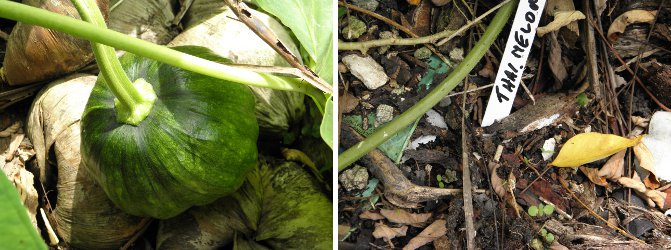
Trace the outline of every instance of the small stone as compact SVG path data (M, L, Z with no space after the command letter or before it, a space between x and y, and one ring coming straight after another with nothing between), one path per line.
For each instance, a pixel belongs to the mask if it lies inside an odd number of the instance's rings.
M422 47L416 50L415 49L414 56L416 58L422 60L428 59L432 54L432 52L426 47Z
M361 102L361 103L364 108L369 110L374 108L375 107L371 104L367 102Z
M358 7L371 11L375 11L379 5L379 2L375 0L351 0L352 4L356 5Z
M376 127L378 127L392 120L393 118L394 107L384 104L382 104L377 107L376 114L375 128Z
M372 58L370 56L362 57L353 53L342 58L342 62L348 67L353 75L362 81L365 86L369 89L376 89L384 85L389 79L389 78L384 71L383 67L379 64Z
M366 169L360 165L356 165L350 169L345 170L339 177L339 181L343 188L345 188L347 191L360 190L364 189L367 186L369 175Z
M438 105L440 106L438 107L446 107L450 105L451 103L451 98L448 96L447 96L442 99L441 100Z
M342 29L341 33L345 38L350 40L355 39L359 37L366 31L366 27L365 23L354 16L349 16L347 24L347 26Z
M455 48L449 52L449 56L453 61L460 62L464 60L464 52L462 48L457 48L459 47Z

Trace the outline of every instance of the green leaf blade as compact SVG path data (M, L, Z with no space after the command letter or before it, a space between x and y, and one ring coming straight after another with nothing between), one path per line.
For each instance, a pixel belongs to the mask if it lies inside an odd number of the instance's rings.
M26 211L21 202L16 190L4 174L0 174L0 245L4 249L47 249L46 245L37 232L30 221Z
M332 134L333 128L333 98L329 97L327 100L323 117L320 127L320 133L322 138L326 144L328 144L331 149L333 149L333 132Z
M294 0L280 1L282 2L267 0L252 0L252 3L276 17L286 26L292 31L310 57L314 64L306 62L306 65L313 65L312 69L324 80L332 84L333 80L332 70L333 64L332 18L333 14L332 2L328 0L314 0L310 1Z

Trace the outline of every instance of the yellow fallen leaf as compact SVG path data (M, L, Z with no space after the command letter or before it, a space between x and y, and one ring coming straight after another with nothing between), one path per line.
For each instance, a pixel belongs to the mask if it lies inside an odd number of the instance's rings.
M592 132L588 133L579 134L573 137L566 142L560 151L558 155L551 165L559 167L576 167L607 157L624 149L635 145L641 141L642 135L633 139L629 139L615 135Z

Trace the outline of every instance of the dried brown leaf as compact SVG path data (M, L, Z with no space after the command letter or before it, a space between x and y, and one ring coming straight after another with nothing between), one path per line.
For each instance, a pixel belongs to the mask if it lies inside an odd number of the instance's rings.
M608 161L604 164L600 170L599 169L598 175L607 179L612 180L616 180L624 175L624 158L627 150L622 150L610 157Z
M351 228L350 226L346 225L338 225L338 239L341 240L348 234Z
M647 128L649 124L650 120L649 118L645 118L638 116L632 116L631 119L633 124L640 127Z
M401 209L389 210L385 209L381 209L379 213L390 221L390 222L402 224L409 225L416 227L422 227L427 220L431 217L431 213L414 214Z
M401 236L405 236L407 231L408 227L404 225L404 226L397 228L393 228L388 226L381 222L379 222L375 224L375 229L373 232L373 236L378 239L380 238L384 238L386 240L390 240L396 237Z
M651 152L650 151L647 146L643 143L639 143L633 147L636 158L639 162L639 165L643 168L656 175L656 171L654 167L654 159Z
M648 190L645 192L645 196L650 200L658 207L662 209L666 209L665 208L664 206L667 194L663 192L655 190ZM649 200L648 203L652 203Z
M581 166L579 168L594 184L605 187L609 185L605 178L600 176L599 174L599 170L598 170L594 168L590 168Z
M640 143L634 146L634 153L639 163L639 166L649 171L650 175L646 176L643 182L646 186L651 189L655 189L659 187L660 183L656 176L657 176L656 171L654 164L654 158L652 154L648 148L644 143Z
M609 40L613 41L617 40L619 34L624 32L627 26L634 23L652 23L655 19L657 11L653 11L641 10L637 9L635 10L631 10L624 13L617 17L612 23L608 30L607 37L608 35Z
M407 245L403 247L403 250L413 250L418 248L439 238L447 233L446 221L441 219L442 220L437 220L430 225L426 228L418 235L410 240Z
M580 11L558 11L553 13L555 19L547 25L537 28L538 36L541 37L550 32L559 30L560 28L568 25L578 20L585 19L585 15ZM578 34L577 30L570 29Z
M489 168L491 175L491 183L492 187L497 195L501 198L505 198L508 194L507 190L504 184L504 180L499 177L496 173L496 169L500 166L499 164L494 162L490 162L489 164Z
M343 95L339 97L339 108L342 113L349 113L353 111L359 104L360 102L359 98L356 97L348 92Z
M632 178L624 177L622 177L617 180L622 186L630 188L640 193L645 193L646 189L645 185L637 178L636 177Z
M385 217L378 213L376 213L372 212L368 210L366 211L365 211L359 215L359 218L363 219L374 220L381 220L385 219Z

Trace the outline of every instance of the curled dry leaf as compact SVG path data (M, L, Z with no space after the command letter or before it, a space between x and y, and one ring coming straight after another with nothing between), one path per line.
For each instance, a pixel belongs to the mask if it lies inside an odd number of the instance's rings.
M401 209L392 210L382 209L381 208L380 213L391 222L396 223L402 224L411 225L415 227L422 227L427 220L431 217L431 213L413 214Z
M648 127L650 120L649 118L645 118L638 116L632 116L631 119L633 124L637 126L645 128Z
M403 247L403 250L413 250L418 248L422 246L439 238L447 233L446 221L441 219L442 220L437 220L427 227L421 233L410 240L407 245Z
M651 189L655 189L659 187L660 183L656 176L657 175L654 163L654 159L652 154L648 148L644 143L639 143L633 147L635 156L638 161L641 168L648 170L650 174L648 176L647 175L643 181L646 186Z
M2 72L5 81L10 85L17 86L55 78L77 70L84 66L94 59L89 42L66 34L37 26L19 22L13 29L7 41L6 53L4 58ZM23 3L34 7L38 7L49 11L79 19L79 14L70 1L38 0L24 0ZM106 20L108 11L107 1L98 0L97 3Z
M623 177L619 178L618 181L621 184L626 187L631 188L639 195L643 198L647 200L649 206L654 207L656 206L660 208L664 208L664 206L667 194L663 192L655 190L647 189L644 183L640 181L640 178L635 174L633 178Z
M573 137L566 142L560 151L556 159L551 164L558 167L577 167L609 156L624 149L638 144L642 138L642 135L633 139L629 139L615 135L592 132L588 133L579 134Z
M504 184L504 180L499 177L496 173L496 169L500 166L499 164L494 162L490 162L489 164L489 168L491 175L491 183L492 187L497 195L501 198L504 198L508 196L508 193L506 188Z
M378 213L376 213L372 212L368 210L366 211L365 211L359 215L359 218L363 219L376 220L381 220L385 219L385 217Z
M627 26L634 23L647 23L651 24L655 19L657 11L653 11L641 10L638 9L625 12L616 18L612 23L608 30L607 37L608 35L609 40L613 41L617 40L619 34L624 32Z
M597 174L600 176L610 180L616 180L624 175L624 159L626 150L621 150L610 158L602 167Z
M604 187L608 186L608 183L605 178L599 175L599 170L582 166L579 169L595 184L600 186L604 186Z
M554 20L547 25L537 28L538 36L541 37L550 32L558 30L562 27L566 26L578 20L581 20L586 18L584 14L580 11L574 11L558 11L554 13ZM577 33L577 30L572 30Z
M386 240L390 240L396 237L401 236L405 236L407 231L408 227L404 225L404 226L397 228L393 228L388 226L381 222L379 222L375 224L375 229L373 232L373 236L376 238L382 238Z

